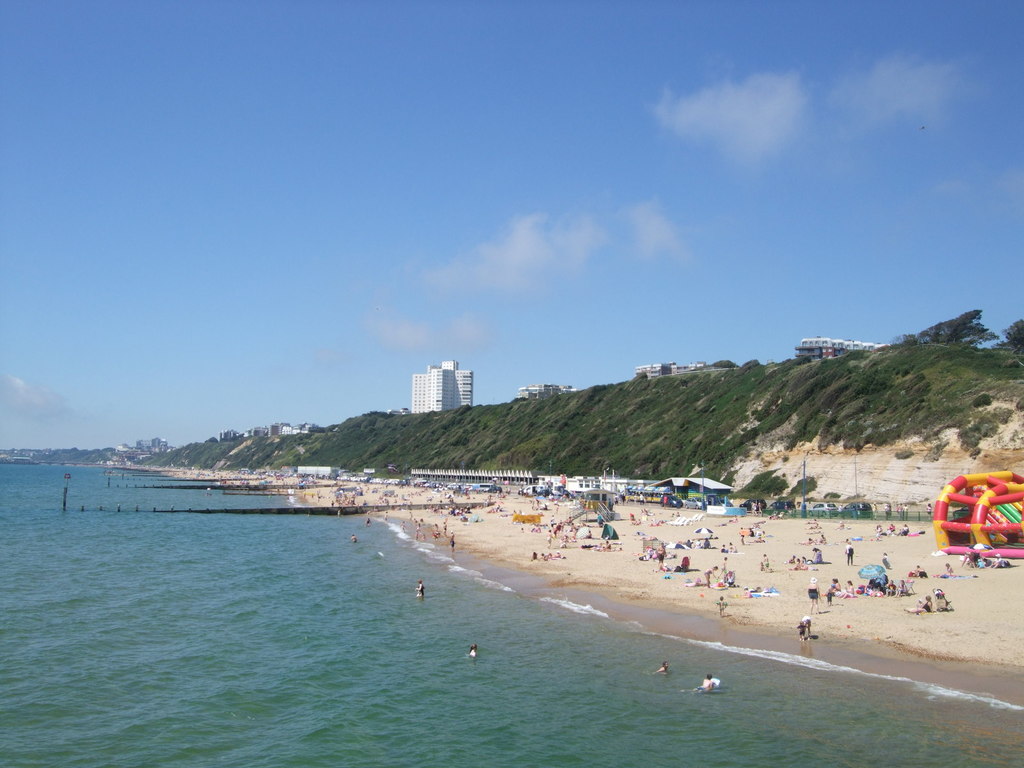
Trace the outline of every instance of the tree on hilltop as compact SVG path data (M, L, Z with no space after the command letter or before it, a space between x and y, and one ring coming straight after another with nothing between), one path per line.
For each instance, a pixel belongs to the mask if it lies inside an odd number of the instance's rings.
M999 345L1008 349L1016 354L1024 354L1024 319L1013 322L1008 328L1004 330L1004 341Z
M976 346L997 340L998 336L981 324L980 319L983 311L975 309L964 313L955 318L938 323L918 333L899 338L900 343L943 344L961 344Z

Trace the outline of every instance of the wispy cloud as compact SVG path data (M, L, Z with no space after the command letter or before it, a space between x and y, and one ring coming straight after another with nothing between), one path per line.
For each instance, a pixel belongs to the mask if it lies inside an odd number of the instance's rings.
M1024 170L1014 169L1003 174L997 181L997 187L1012 214L1019 217L1024 217Z
M384 347L404 351L427 351L435 348L448 350L473 351L483 347L491 340L490 328L475 314L467 313L436 323L407 317L385 307L378 307L366 316L364 324L373 337Z
M481 244L467 257L456 259L443 267L427 274L428 279L437 286L459 288L471 284L476 291L482 288L514 291L537 286L553 277L576 274L583 268L592 254L606 242L607 237L603 229L588 216L569 217L553 220L546 214L536 213L513 218L502 233L495 240Z
M662 256L684 259L689 257L689 252L679 236L676 227L663 211L661 205L655 201L646 201L627 207L623 212L632 230L634 252L642 258L653 259Z
M946 62L930 62L903 55L896 55L878 61L870 70L851 74L841 79L831 93L831 102L859 124L869 126L902 121L924 124L941 117L962 83L962 78L956 66Z
M0 376L0 402L16 415L33 420L44 421L69 415L70 411L63 397L45 386L31 384L13 375L4 374Z
M667 90L654 112L661 125L685 140L710 142L735 161L756 162L777 153L798 135L803 120L808 99L798 73L758 73L739 83L725 82L688 95L675 96Z

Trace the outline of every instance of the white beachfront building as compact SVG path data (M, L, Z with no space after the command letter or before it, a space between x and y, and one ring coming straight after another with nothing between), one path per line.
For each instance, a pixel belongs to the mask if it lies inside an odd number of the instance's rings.
M442 361L440 366L428 365L426 373L412 375L412 413L420 413L449 410L473 403L473 371L460 369L457 360Z
M515 399L538 400L544 399L560 394L573 393L577 391L575 387L568 385L542 384L535 384L517 388L519 389Z
M826 359L838 357L850 351L875 351L886 346L885 344L843 339L838 339L827 337L811 337L802 339L796 349L796 358Z

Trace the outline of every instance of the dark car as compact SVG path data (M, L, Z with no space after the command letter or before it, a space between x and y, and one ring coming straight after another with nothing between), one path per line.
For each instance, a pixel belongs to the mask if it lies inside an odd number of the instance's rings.
M793 511L796 507L795 502L786 500L776 500L769 505L769 510L778 512Z
M842 509L841 512L857 518L871 518L873 510L872 505L866 502L854 502L846 504Z
M756 504L758 509L763 510L767 508L767 502L763 499L748 499L738 505L749 512L754 510Z
M683 508L683 500L674 495L669 495L662 498L660 503L664 506L674 508Z

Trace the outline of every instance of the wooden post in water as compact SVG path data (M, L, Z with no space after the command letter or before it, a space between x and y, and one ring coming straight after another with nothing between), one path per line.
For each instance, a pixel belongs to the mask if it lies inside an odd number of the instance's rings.
M63 491L62 511L66 512L67 506L68 482L71 477L70 473L65 473L64 475L65 483Z

